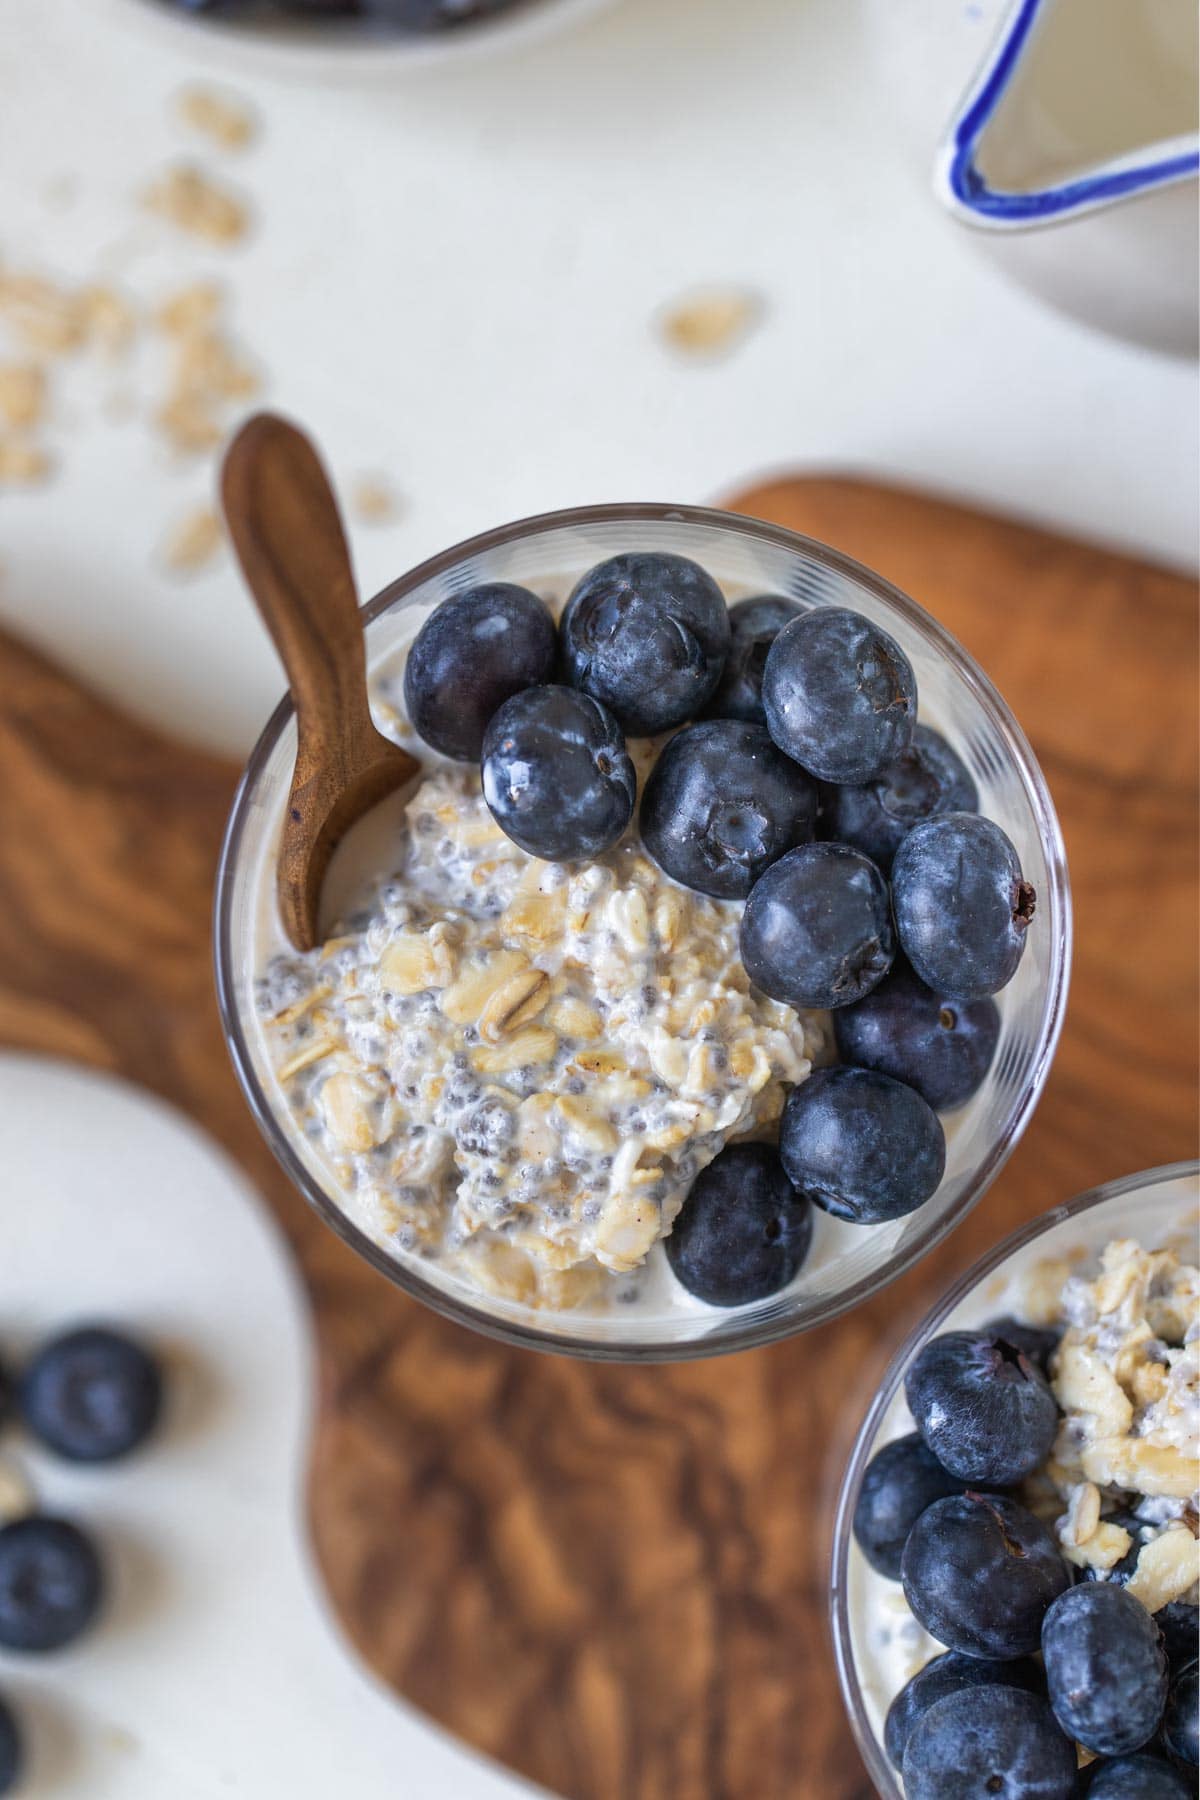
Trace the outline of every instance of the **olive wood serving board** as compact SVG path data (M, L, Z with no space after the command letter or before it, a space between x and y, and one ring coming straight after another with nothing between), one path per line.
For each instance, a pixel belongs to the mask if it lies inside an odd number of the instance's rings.
M241 1160L285 1227L310 1288L322 1376L309 1484L312 1536L331 1600L353 1645L385 1680L455 1733L570 1800L847 1800L870 1792L842 1714L825 1620L831 1498L848 1439L896 1338L957 1271L1013 1226L1092 1183L1193 1153L1196 1138L1195 589L1185 577L894 487L807 477L756 488L735 502L743 510L822 538L873 566L936 613L986 667L1025 725L1057 797L1076 895L1077 950L1069 1019L1043 1101L1027 1135L985 1201L937 1252L874 1302L821 1331L759 1353L674 1367L597 1366L509 1350L440 1320L394 1290L320 1224L278 1172L235 1088L218 1026L210 975L210 899L218 842L237 773L231 764L179 746L118 712L19 643L0 637L0 1041L117 1071L181 1106Z

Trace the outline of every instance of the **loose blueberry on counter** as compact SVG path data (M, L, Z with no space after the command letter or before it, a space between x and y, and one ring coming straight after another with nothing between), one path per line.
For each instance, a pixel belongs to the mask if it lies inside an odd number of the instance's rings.
M404 677L404 702L413 728L434 749L455 760L475 761L480 757L486 725L501 705L524 688L553 681L558 642L553 619L546 605L530 591L505 582L480 585L442 601L423 624L409 650Z
M34 1514L0 1528L0 1647L16 1651L45 1652L63 1647L84 1632L96 1616L103 1594L103 1575L97 1553L83 1531L66 1520Z
M1200 1610L1195 1603L1178 1600L1169 1603L1154 1614L1155 1621L1161 1631L1172 1673L1178 1673L1200 1655Z
M855 1224L872 1224L905 1216L931 1197L941 1181L945 1165L945 1139L939 1119L913 1089L873 1071L835 1067L814 1072L790 1094L781 1120L780 1153L789 1179L817 1205L835 1217Z
M1050 1358L1058 1346L1061 1336L1061 1329L1034 1326L1018 1321L1009 1314L987 1322L981 1329L991 1338L1001 1338L1021 1352L1044 1374L1048 1374Z
M767 1145L755 1143L727 1146L696 1178L664 1246L674 1275L689 1292L715 1306L736 1306L763 1298L787 1286L805 1260L812 1238L812 1214L807 1201L790 1185L775 1151Z
M1197 1767L1198 1757L1200 1694L1197 1660L1193 1660L1180 1671L1171 1682L1162 1724L1162 1738L1165 1747L1171 1755L1190 1767Z
M1160 1634L1149 1612L1124 1588L1111 1584L1084 1583L1060 1595L1047 1611L1042 1625L1041 1642L1050 1702L1063 1730L1096 1755L1122 1756L1146 1746L1158 1729L1167 1700L1167 1664Z
M934 1705L951 1694L983 1686L1003 1686L1045 1696L1045 1680L1040 1666L1030 1658L996 1662L962 1655L955 1652L946 1652L931 1660L909 1680L892 1701L885 1720L884 1741L888 1757L896 1768L901 1769L909 1736L920 1718Z
M768 729L781 749L824 782L861 784L878 776L909 746L917 712L917 690L913 669L897 641L866 617L844 608L819 607L802 614L780 632L768 654L761 690Z
M762 682L768 652L780 630L803 611L799 605L780 596L764 595L739 601L729 608L731 642L722 677L702 716L706 718L738 719L765 727L765 712L762 699Z
M980 1331L950 1331L927 1342L914 1359L905 1376L905 1394L916 1426L931 1451L951 1474L970 1484L1009 1486L1036 1470L1048 1456L1058 1429L1058 1408L1044 1374L1017 1347Z
M903 1545L915 1520L933 1501L963 1492L963 1483L948 1473L915 1432L885 1445L872 1459L865 1472L853 1520L854 1537L870 1565L886 1577L899 1580Z
M761 875L787 851L811 839L817 806L816 786L798 766L779 751L763 727L733 719L705 721L682 729L664 747L645 785L639 815L642 842L659 866L686 887L721 899L745 898Z
M407 32L437 32L468 25L512 5L515 0L360 0L360 8L368 18Z
M943 1698L924 1713L911 1732L902 1765L907 1800L1071 1800L1076 1791L1077 1772L1075 1747L1059 1728L1044 1698L1014 1687L990 1686L963 1690Z
M919 978L932 988L962 1000L977 1000L1001 990L1016 975L1035 908L1035 890L1024 880L1015 849L1004 832L991 821L970 813L944 814L915 826L902 841L892 867L892 892L896 926L903 949Z
M491 813L505 834L529 854L554 862L597 857L616 843L632 819L637 777L615 718L593 698L565 686L547 685L528 688L505 702L490 720L483 741L481 769L484 796Z
M1051 1603L1070 1586L1071 1578L1051 1529L1009 1497L971 1492L935 1502L916 1519L902 1554L902 1583L910 1608L920 1623L943 1644L966 1655L1001 1660L1031 1655L1040 1647L1042 1619Z
M731 637L728 613L719 587L699 565L678 555L631 553L614 556L585 573L570 596L560 624L569 682L611 709L628 736L652 736L682 724L702 711L721 676Z
M935 992L919 980L906 961L898 957L888 974L863 1000L834 1013L834 1028L839 1054L845 1062L885 1073L914 1087L936 1111L948 1111L962 1105L979 1090L991 1066L1000 1034L1000 1012L991 998L964 1003Z
M886 882L869 860L847 846L814 842L794 849L766 870L750 892L740 925L740 955L751 980L769 996L797 1008L834 1009L860 1001L886 974L894 957L895 944Z
M1090 1800L1195 1800L1195 1788L1181 1772L1161 1757L1147 1752L1141 1752L1130 1756L1092 1764L1081 1776L1081 1791Z
M862 784L829 787L827 836L860 849L887 875L898 847L910 829L925 818L952 812L977 812L978 794L974 782L958 755L939 733L919 723L914 726L911 744L875 778Z
M51 1449L69 1460L88 1463L110 1461L128 1454L149 1435L157 1421L161 1404L161 1376L154 1360L143 1347L123 1335L101 1327L83 1327L57 1337L42 1348L24 1371L20 1386L20 1405L27 1427Z
M4 1700L0 1697L0 1796L11 1794L20 1776L23 1761L21 1737L14 1715Z

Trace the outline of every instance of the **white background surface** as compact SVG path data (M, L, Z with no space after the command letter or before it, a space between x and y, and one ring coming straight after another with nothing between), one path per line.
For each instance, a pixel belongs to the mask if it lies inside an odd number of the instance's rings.
M624 0L564 37L496 61L347 89L227 77L262 112L262 142L225 170L254 203L259 227L244 249L205 252L136 217L135 195L171 159L194 149L171 121L170 96L197 70L121 0L4 0L0 10L0 255L6 265L80 282L107 268L145 297L212 273L229 283L234 329L270 374L269 400L314 428L339 479L386 471L406 500L399 523L354 532L363 594L458 537L534 510L609 499L715 499L746 477L783 467L850 468L928 484L1187 564L1196 557L1196 370L1092 336L1007 285L935 207L897 95L872 56L856 0ZM52 1072L10 1064L0 1077L9 1219L0 1264L3 1325L20 1336L86 1306L142 1318L199 1348L215 1397L135 1472L45 1477L47 1498L86 1509L117 1548L118 1602L106 1634L59 1662L0 1676L32 1720L45 1794L95 1797L380 1795L495 1800L518 1789L448 1745L354 1670L306 1584L296 1502L307 1386L301 1302L275 1245L224 1163L157 1110L97 1085L67 1092ZM245 751L282 683L229 561L187 584L165 578L154 559L170 523L211 491L210 466L175 467L145 425L104 419L105 382L83 367L56 382L57 479L41 491L0 491L0 616L141 713L209 746ZM710 367L678 362L654 335L655 313L695 283L742 284L764 295L766 322L733 357Z
M351 87L229 78L263 113L260 146L225 167L259 213L254 240L234 252L198 252L163 225L136 222L135 195L169 160L193 148L171 119L170 97L196 70L129 0L5 0L0 11L0 247L9 263L82 279L106 259L141 293L160 293L201 272L229 280L235 328L271 374L268 398L316 430L341 481L375 468L390 472L407 504L399 524L354 532L363 594L458 537L549 506L617 499L708 500L755 473L793 466L863 469L934 486L1190 565L1196 557L1196 369L1092 335L1007 284L930 200L924 153L913 148L911 96L897 93L875 57L861 0L625 0L533 50ZM57 435L63 471L44 491L0 494L0 614L146 713L209 745L245 750L282 683L230 564L184 585L162 577L153 560L169 524L212 486L207 467L177 469L144 426L106 424L81 372L72 374ZM694 283L745 283L766 298L766 323L734 356L711 367L678 362L654 335L655 312ZM79 183L69 210L47 205L47 183L68 174Z

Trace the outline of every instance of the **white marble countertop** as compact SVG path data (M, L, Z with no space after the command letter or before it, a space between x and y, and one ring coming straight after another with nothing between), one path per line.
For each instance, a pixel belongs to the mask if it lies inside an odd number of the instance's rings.
M212 273L229 283L233 329L270 375L266 398L315 429L340 480L386 471L405 500L395 524L354 529L363 593L463 535L547 507L609 499L714 499L743 478L788 466L860 470L932 486L1189 565L1196 558L1196 368L1093 335L1009 285L936 207L857 0L622 0L535 48L362 85L228 78L261 112L261 141L240 158L198 155L251 199L257 228L236 250L198 250L165 225L138 219L135 195L172 160L196 151L171 117L171 97L198 69L178 48L190 35L151 30L134 0L4 0L0 52L8 73L0 115L0 249L5 265L82 281L109 267L145 297ZM282 683L229 560L183 584L154 562L169 524L211 492L211 464L177 467L142 422L109 423L91 371L64 370L53 436L61 468L44 488L0 491L0 615L141 711L210 746L245 750ZM709 367L679 361L654 332L657 311L693 285L717 282L759 292L766 316L737 353Z

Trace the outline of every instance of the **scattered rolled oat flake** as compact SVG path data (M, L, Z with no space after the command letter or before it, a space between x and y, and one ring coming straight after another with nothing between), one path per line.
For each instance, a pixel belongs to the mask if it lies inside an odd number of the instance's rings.
M361 522L371 524L384 524L393 521L400 515L401 507L399 496L385 477L366 475L357 478L351 489L351 505L356 516Z
M164 333L174 336L187 336L212 327L220 316L224 303L223 289L215 282L196 282L178 290L159 306L153 321Z
M214 180L193 164L176 164L142 194L144 206L184 231L218 244L232 244L244 238L249 230L250 216L245 202L226 186Z
M680 354L697 359L715 359L731 353L760 321L765 311L762 297L749 290L731 287L696 290L666 307L659 317L659 329L667 344Z
M188 575L200 572L214 561L224 545L224 528L218 516L211 508L197 508L182 517L173 528L163 547L162 559L167 571L177 575Z
M37 425L44 414L46 401L46 381L44 369L36 363L2 363L0 367L0 419L8 426L16 430L28 429Z
M132 343L138 324L136 309L129 300L108 284L96 283L82 289L79 296L79 305L85 333L89 342L112 356L125 351Z
M231 94L206 87L187 87L177 96L176 114L184 126L204 136L222 150L239 151L249 146L258 134L258 118L251 104Z
M18 438L0 441L0 484L29 486L43 483L50 477L54 464L48 452L38 445Z
M8 1524L35 1511L37 1504L35 1491L23 1468L9 1456L0 1457L0 1526Z
M50 355L62 355L79 348L86 335L86 321L77 296L69 290L43 277L21 274L0 275L0 312L15 333L30 349Z

